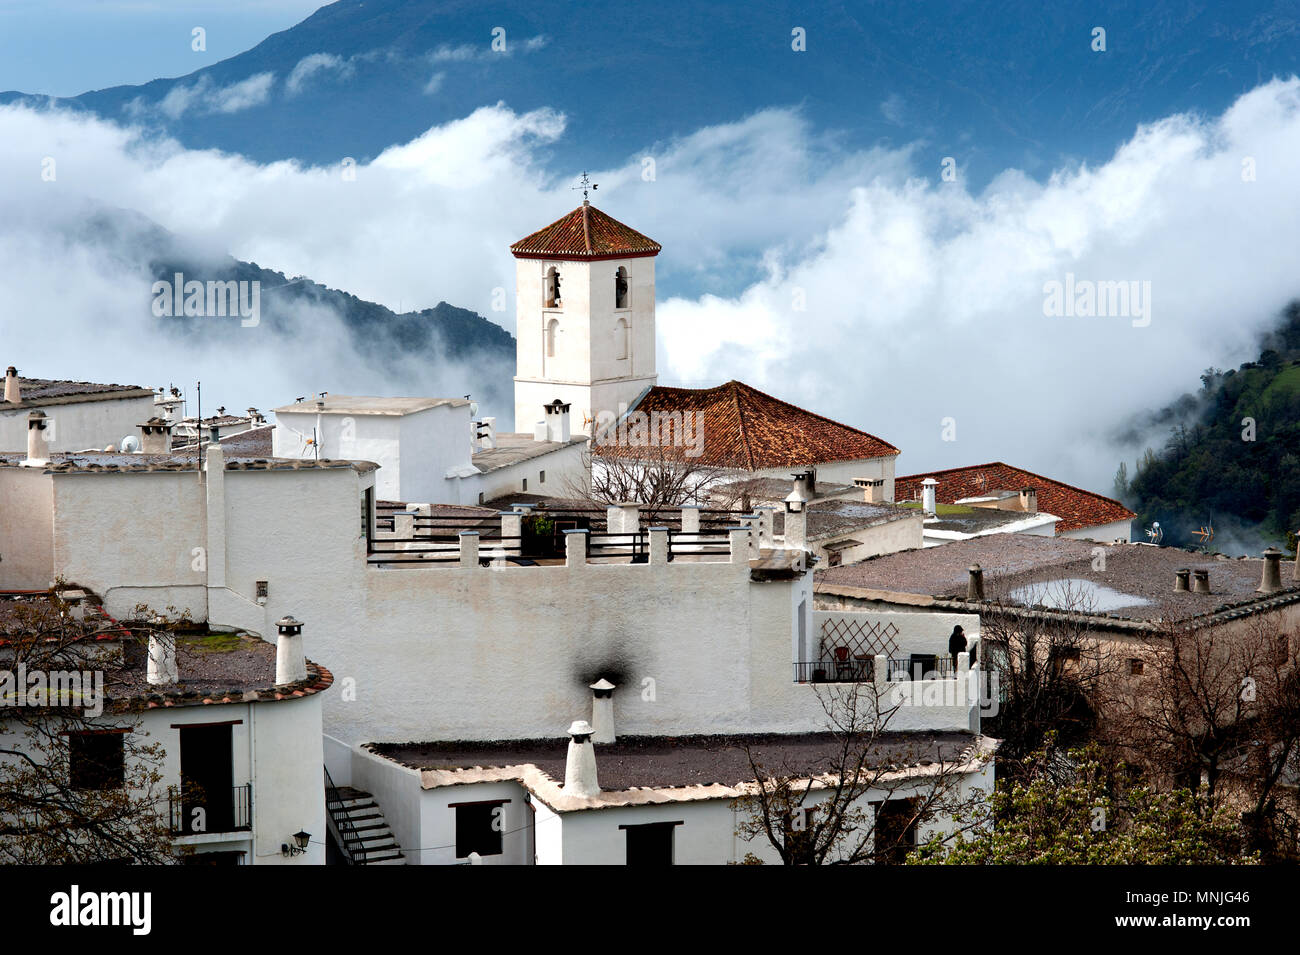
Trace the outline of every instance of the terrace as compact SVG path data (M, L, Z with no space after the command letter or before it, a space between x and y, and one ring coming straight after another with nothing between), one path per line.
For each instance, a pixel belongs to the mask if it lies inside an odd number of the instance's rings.
M373 566L434 565L522 566L559 565L578 559L588 563L654 563L660 561L729 562L733 554L733 534L739 531L744 538L747 560L752 531L759 530L759 517L729 511L687 507L653 514L654 526L643 526L639 506L628 504L600 508L582 504L517 504L503 512L481 507L411 505L383 502L377 505L368 544L368 563Z

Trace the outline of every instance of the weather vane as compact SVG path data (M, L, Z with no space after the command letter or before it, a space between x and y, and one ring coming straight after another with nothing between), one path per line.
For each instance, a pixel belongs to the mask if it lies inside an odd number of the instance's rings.
M598 185L590 182L587 171L584 170L578 185L571 188L575 190L582 189L585 202L588 198L588 190L595 191L598 187Z

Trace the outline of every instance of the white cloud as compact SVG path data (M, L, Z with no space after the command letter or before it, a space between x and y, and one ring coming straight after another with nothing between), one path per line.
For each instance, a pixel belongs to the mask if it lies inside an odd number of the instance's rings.
M137 96L127 107L128 116L136 117L146 115L151 108L155 108L172 120L178 119L185 113L193 110L201 113L235 113L267 102L274 82L274 73L263 72L224 87L217 87L206 73L190 85L178 84L172 87L164 97L155 104L149 104Z
M309 80L323 73L334 72L342 79L350 78L355 72L352 62L336 55L324 53L315 53L302 58L294 67L286 80L285 89L288 96L296 96L304 90Z
M700 385L736 378L884 437L903 448L902 472L1001 459L1106 490L1117 460L1104 435L1132 410L1155 406L1196 385L1201 369L1247 358L1253 336L1299 288L1294 266L1300 200L1300 80L1264 84L1215 119L1175 116L1141 128L1103 165L1061 169L1041 184L1009 169L980 194L937 179L938 167L915 148L848 151L833 134L814 131L796 110L768 110L634 153L615 169L592 171L601 208L665 244L657 263L661 382ZM548 109L519 114L499 104L438 127L359 166L351 183L337 169L256 163L211 151L190 151L119 126L58 112L0 108L0 200L39 208L45 194L79 195L138 211L170 229L252 261L407 310L444 300L477 310L513 330L514 308L491 312L493 288L514 289L508 243L561 215L578 202L569 177L554 180L534 160L565 133L564 117ZM100 353L52 330L86 310L77 255L44 250L54 263L38 330L25 306L0 314L0 339L28 357L57 345L85 376L152 381L179 374L164 366L148 374L86 369ZM1046 318L1042 286L1069 272L1081 279L1151 281L1152 324L1137 329L1126 319ZM19 256L0 267L0 286L27 283L29 259ZM32 155L57 158L58 182L41 184ZM120 360L153 369L161 359L137 344ZM359 382L327 381L314 390L365 389L368 371L358 368ZM1241 160L1254 157L1259 179L1242 182ZM957 421L957 442L942 442L940 421ZM15 220L0 218L0 232L18 236Z

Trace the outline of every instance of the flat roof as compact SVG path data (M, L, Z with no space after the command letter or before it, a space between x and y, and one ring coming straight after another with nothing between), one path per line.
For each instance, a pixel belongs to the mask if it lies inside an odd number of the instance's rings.
M47 464L38 470L48 473L142 473L166 471L198 471L200 458L194 450L188 449L161 454L110 452L53 452ZM357 460L275 458L238 454L224 455L224 469L228 471L251 470L290 470L350 468L363 473L378 469L377 463ZM26 452L0 452L0 468L24 467Z
M598 779L603 791L718 785L732 787L755 779L746 748L768 769L802 777L821 775L831 770L841 740L831 733L769 734L621 737L613 744L595 744ZM451 771L500 768L532 765L556 784L563 785L569 738L484 742L458 741L368 745L371 750L402 765L422 771ZM873 768L900 768L938 763L964 762L971 754L978 738L970 733L888 732L880 734L867 748L867 765Z
M317 414L387 415L398 416L414 413L441 406L460 407L470 405L469 399L461 398L360 396L336 395L330 394L323 400L324 408L318 407L316 398L310 396L306 400L272 409L275 414L288 413Z
M547 441L537 441L533 435L517 433L496 433L497 448L477 451L471 455L471 463L482 473L486 473L513 465L571 447L577 444L585 444L588 440L585 435L573 437L567 442Z

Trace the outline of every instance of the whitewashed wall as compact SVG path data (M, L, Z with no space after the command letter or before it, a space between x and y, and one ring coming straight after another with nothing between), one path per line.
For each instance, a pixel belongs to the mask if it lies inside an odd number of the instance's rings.
M122 438L128 435L140 437L139 425L156 415L152 394L137 397L43 405L38 409L48 416L47 437L51 451L78 451L92 448L101 449L111 445L118 448ZM21 408L12 410L0 410L0 451L27 451L28 414L36 408Z

